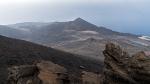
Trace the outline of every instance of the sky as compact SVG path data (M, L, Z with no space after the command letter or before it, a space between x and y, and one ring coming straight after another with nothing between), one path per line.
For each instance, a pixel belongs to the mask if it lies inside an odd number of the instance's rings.
M0 23L1 25L18 23L23 22L44 22L63 21L69 21L79 17L92 23L98 26L103 26L116 31L123 32L145 35L150 35L150 16L149 18L150 12L150 0L0 0Z

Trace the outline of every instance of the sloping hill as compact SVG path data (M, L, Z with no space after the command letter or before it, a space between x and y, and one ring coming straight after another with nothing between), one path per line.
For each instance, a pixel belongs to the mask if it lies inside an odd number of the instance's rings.
M55 43L61 43L65 41L69 41L80 40L92 37L99 38L114 38L116 36L122 36L139 37L136 35L134 35L126 33L122 33L114 31L113 31L104 27L99 27L86 21L81 18L78 18L72 21L64 22L54 22L50 23L34 22L30 22L20 23L9 25L8 26L13 28L16 29L20 30L24 30L24 34L25 32L26 34L25 36L28 38L21 38L23 39L38 43L44 44ZM30 31L30 35L29 33ZM18 35L20 35L19 33ZM21 39L20 37L19 39Z
M52 48L46 47L28 42L21 40L13 39L2 36L0 36L0 65L1 63L0 72L0 84L5 84L7 77L7 68L13 65L31 64L36 61L41 60L46 60L51 61L57 64L64 66L65 68L69 68L72 71L80 70L80 66L83 66L86 71L99 72L101 71L102 63L91 59L85 58L80 58L83 57L78 55L67 53L62 51L56 50Z
M105 44L110 41L110 42L114 42L120 44L118 45L123 45L129 52L134 53L141 50L150 50L150 42L146 40L143 40L139 38L140 36L127 33L122 33L114 31L104 27L100 27L93 24L84 20L81 18L74 19L76 20L65 22L61 22L43 23L35 23L29 22L11 25L8 26L11 27L15 29L25 29L30 30L30 34L28 31L24 31L24 37L18 38L16 35L16 38L25 40L40 44L46 46L55 48L61 50L69 52L86 56L91 57L98 59L103 60L103 54L101 53L104 48ZM16 33L18 36L22 36L22 34ZM94 42L93 40L91 41L90 39L94 39ZM98 48L101 47L101 49Z
M93 37L102 38L113 38L117 36L124 36L137 37L137 35L134 35L125 33L121 33L113 31L104 27L99 27L84 20L80 18L78 18L72 21L64 22L55 22L45 26L43 26L38 30L33 32L32 36L35 37L31 40L33 41L45 44L52 43L57 43L55 42L59 43L61 42L68 41L81 40L87 38Z

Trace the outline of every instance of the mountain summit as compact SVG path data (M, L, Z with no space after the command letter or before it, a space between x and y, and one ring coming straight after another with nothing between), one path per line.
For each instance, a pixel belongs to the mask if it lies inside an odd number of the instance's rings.
M84 30L84 28L89 29L93 29L98 26L95 26L97 25L92 24L89 22L79 17L80 18L78 18L71 22L77 26L81 26Z
M78 22L82 21L86 21L85 20L79 17L80 18L77 18L73 21L80 21Z

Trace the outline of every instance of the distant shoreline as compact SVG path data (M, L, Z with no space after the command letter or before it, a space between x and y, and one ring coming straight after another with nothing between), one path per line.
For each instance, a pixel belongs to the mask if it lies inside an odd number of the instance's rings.
M140 36L142 37L137 37L144 40L150 41L150 36Z

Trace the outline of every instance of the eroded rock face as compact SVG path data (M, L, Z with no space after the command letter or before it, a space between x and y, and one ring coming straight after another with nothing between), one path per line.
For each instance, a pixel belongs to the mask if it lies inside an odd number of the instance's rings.
M34 65L25 65L10 67L9 70L8 84L100 84L100 74L95 73L91 72L84 71L76 73L77 72L70 72L65 68L59 65L49 61L42 61L38 63L37 63Z
M135 55L131 56L129 56L129 54L123 50L118 46L115 45L111 43L110 43L106 45L106 48L103 53L105 57L104 64L105 62L104 75L103 80L103 84L150 84L150 56L148 56L143 52L136 53Z
M65 84L63 83L67 84L66 83L70 84L67 82L70 82L68 78L67 77L67 70L63 67L57 64L55 64L49 61L42 61L39 63L34 64L36 65L24 65L11 67L7 70L9 71L8 84Z
M65 81L65 83L68 82L66 83L70 82L68 78L67 77L67 70L63 67L57 64L55 64L49 61L43 61L41 62L36 64L36 66L37 66L40 73L38 74L38 78L40 78L42 82L42 84L64 84Z

